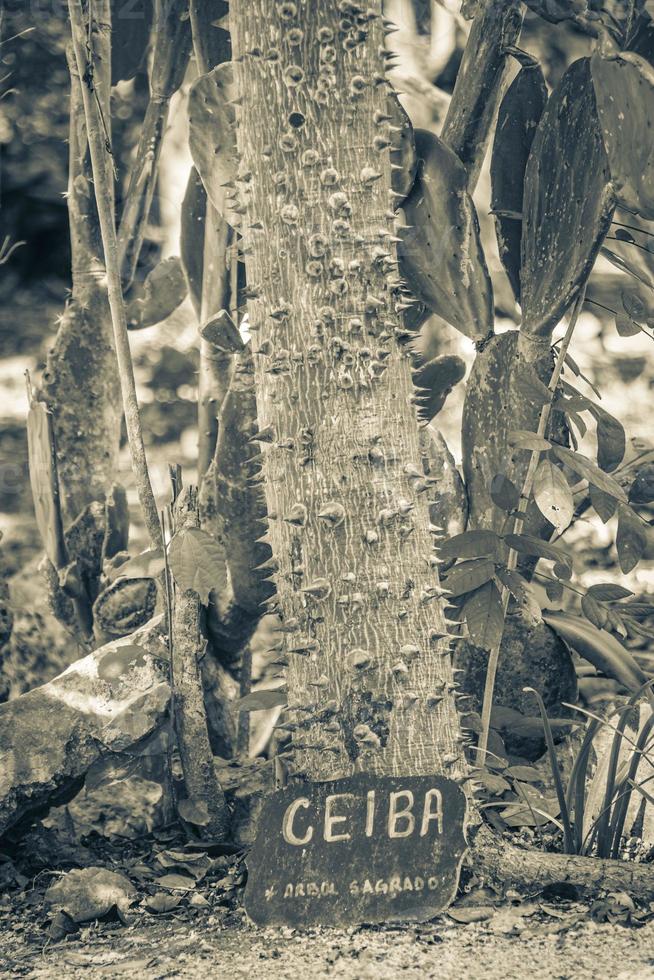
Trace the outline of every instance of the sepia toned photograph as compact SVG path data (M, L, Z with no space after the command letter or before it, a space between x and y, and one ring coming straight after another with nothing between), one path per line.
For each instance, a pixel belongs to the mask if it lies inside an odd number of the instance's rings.
M0 0L0 980L306 980L654 980L654 2L643 0Z

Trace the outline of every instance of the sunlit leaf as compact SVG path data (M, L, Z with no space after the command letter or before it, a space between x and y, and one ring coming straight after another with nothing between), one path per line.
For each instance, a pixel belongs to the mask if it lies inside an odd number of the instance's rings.
M547 440L535 433L522 430L513 430L508 433L508 440L510 445L518 449L525 449L533 451L544 451L550 449L552 444Z
M627 649L613 636L604 630L600 631L586 620L568 613L545 613L544 619L573 649L607 676L615 679L631 692L639 690L648 678Z
M538 465L534 478L533 493L534 499L540 511L555 528L560 533L568 527L574 514L574 504L572 494L567 481L560 468L556 466L548 459L542 459Z
M622 586L615 583L598 583L589 587L587 594L600 601L615 601L632 596L634 593Z
M654 219L654 131L652 127L652 115L654 107L654 69L637 54L627 53L607 59L596 52L591 59L592 78L597 100L597 107L614 187L618 201L624 208L650 220Z
M221 549L212 536L206 532L196 528L188 528L177 532L171 540L168 550L168 558L171 571L178 587L183 590L191 590L197 592L203 605L208 602L210 592L215 589L222 590L226 584L225 559Z

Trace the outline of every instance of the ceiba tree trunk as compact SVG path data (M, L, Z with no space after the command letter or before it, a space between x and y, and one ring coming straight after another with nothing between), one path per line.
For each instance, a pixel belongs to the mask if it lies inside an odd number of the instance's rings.
M350 2L241 0L230 7L233 51L240 90L237 125L242 200L246 206L243 223L248 285L259 295L248 303L256 363L257 404L278 603L288 658L289 705L293 711L294 770L318 781L363 770L384 774L444 773L456 778L465 776L451 665L430 535L428 511L408 355L403 345L395 256L384 52L384 31L379 0L362 6Z

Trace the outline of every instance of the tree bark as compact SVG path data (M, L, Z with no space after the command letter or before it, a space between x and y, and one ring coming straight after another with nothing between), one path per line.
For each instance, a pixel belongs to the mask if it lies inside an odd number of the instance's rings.
M248 281L260 294L247 305L255 339L258 418L261 430L270 430L263 467L279 604L289 653L289 703L297 721L294 767L312 779L330 779L360 770L389 774L442 772L460 778L465 772L437 575L432 565L429 521L408 354L401 343L403 327L395 305L400 293L395 264L385 77L383 73L381 3L345 6L310 0L303 4L242 0L231 9L232 42L240 90L237 133L246 211L243 223Z
M223 793L216 777L209 737L200 668L200 661L206 650L200 627L200 600L198 594L192 590L177 589L175 593L172 633L171 675L175 729L188 798L195 804L202 803L207 807L208 819L204 832L222 840L226 835L229 817ZM200 528L196 488L183 488L174 505L175 533L191 528Z

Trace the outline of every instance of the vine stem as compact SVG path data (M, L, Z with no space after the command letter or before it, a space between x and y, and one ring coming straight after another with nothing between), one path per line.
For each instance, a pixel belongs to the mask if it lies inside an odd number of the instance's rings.
M581 290L572 311L565 334L559 347L553 371L548 385L549 397L542 407L536 435L544 439L550 419L553 397L560 379L569 345L585 299L585 285ZM490 652L484 690L481 718L481 731L477 751L477 764L483 765L487 752L496 678L504 629L502 635ZM513 534L519 529L519 525L526 512L533 488L534 480L542 450L532 450L526 474L524 479L519 502L513 523ZM505 623L510 597L510 589L502 587L502 603L503 617ZM517 562L517 552L513 549L509 549L507 564L508 570L515 570Z
M87 38L83 13L82 0L68 0L73 47L81 84L85 120L92 168L94 188L105 262L108 294L130 454L140 502L152 548L163 547L163 540L156 503L150 480L142 433L122 290L113 205L112 184L113 176L107 172L107 149L92 88L93 83L86 53Z

